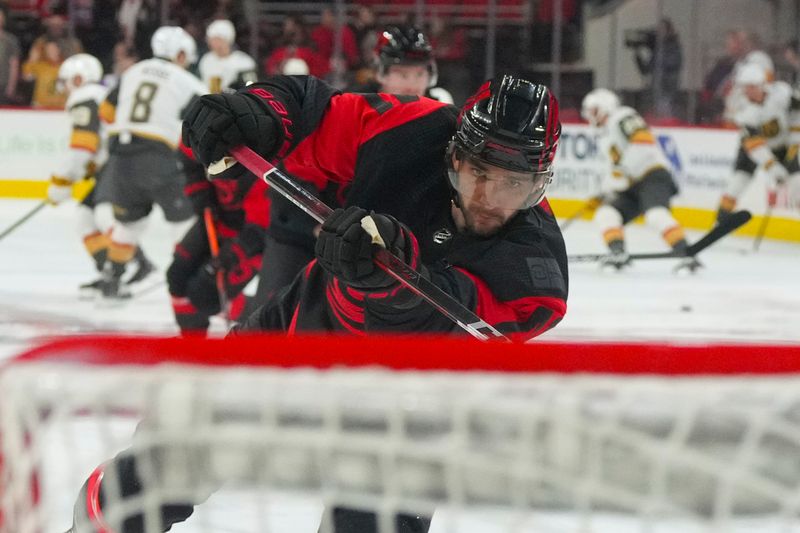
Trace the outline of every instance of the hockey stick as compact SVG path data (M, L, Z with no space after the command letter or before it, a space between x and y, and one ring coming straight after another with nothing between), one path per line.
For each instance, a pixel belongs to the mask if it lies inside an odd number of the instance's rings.
M510 342L502 333L487 323L394 255L383 248L376 252L375 262L383 270L410 290L427 301L436 309L473 336L481 340L500 339ZM246 146L232 148L231 154L252 173L260 177L269 185L321 224L329 217L333 210L310 192L300 186L293 180Z
M18 220L12 224L1 233L0 234L0 240L6 236L12 232L31 218L48 204L47 200L43 200L27 213Z
M731 233L746 223L751 219L751 213L745 210L732 213L732 214L721 223L715 226L696 242L688 247L685 254L678 254L672 251L665 252L630 254L629 256L631 260L652 259L682 258L694 256L707 248L725 236ZM602 254L584 254L568 256L568 261L573 263L586 262L597 262L610 256L607 252Z
M560 228L563 232L578 219L582 217L584 214L597 209L603 202L603 196L594 196L587 201L574 213L561 224Z
M757 252L764 237L771 217L773 207L769 204L763 217L757 233L753 243L753 252Z
M226 323L230 323L228 311L228 303L225 288L225 275L224 271L218 263L219 259L219 242L214 222L213 213L210 207L204 207L204 219L208 241L213 262L215 265L215 276L216 286L221 307Z

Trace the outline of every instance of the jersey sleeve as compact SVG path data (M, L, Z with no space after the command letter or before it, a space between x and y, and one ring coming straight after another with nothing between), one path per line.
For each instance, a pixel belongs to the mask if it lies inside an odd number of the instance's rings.
M119 90L119 86L116 86L107 94L105 99L100 103L98 112L101 121L107 124L111 124L115 121L116 113L116 108L118 104Z
M91 174L90 164L94 159L100 146L100 127L99 106L96 100L87 98L70 104L67 110L71 127L69 146L66 164L60 176L74 182Z

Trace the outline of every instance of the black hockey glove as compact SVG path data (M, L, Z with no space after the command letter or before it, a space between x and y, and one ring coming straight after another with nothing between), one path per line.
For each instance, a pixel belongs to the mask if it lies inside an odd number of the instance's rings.
M362 219L368 216L373 220L380 238L385 244L387 249L412 267L417 268L418 260L418 248L415 237L407 227L389 215L370 213L360 207L352 206L346 209L337 209L322 225L315 249L317 260L324 269L350 286L367 292L387 289L397 282L373 262L374 253L380 245L373 243L373 236L362 225Z
M182 136L183 144L191 148L197 160L207 167L227 154L230 148L241 145L246 145L267 159L272 159L281 138L282 132L275 118L265 109L256 96L243 93L215 94L203 96L193 102L188 109L183 124Z

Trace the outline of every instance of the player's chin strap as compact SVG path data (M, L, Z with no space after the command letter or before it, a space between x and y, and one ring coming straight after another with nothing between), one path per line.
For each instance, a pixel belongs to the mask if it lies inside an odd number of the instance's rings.
M473 336L481 340L499 339L510 342L508 338L442 290L429 280L383 247L375 255L375 263L388 274L404 286L430 303L435 308ZM324 222L329 217L333 210L323 202L249 148L244 145L232 149L231 154L252 173L260 177L270 186L320 223ZM209 166L209 173L213 175L221 173L235 163L230 157Z

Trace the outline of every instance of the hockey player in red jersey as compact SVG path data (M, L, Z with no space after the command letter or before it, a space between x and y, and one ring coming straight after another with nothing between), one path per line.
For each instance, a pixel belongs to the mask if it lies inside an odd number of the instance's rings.
M444 89L436 87L437 71L435 60L430 42L423 32L411 26L392 26L384 28L374 49L374 57L377 79L361 86L351 88L350 92L369 93L388 93L406 96L426 96L452 105L452 96ZM314 245L319 228L318 224L275 191L270 191L273 215L268 235L256 295L248 304L248 310L252 311L258 307L256 303L277 292L291 281L298 270L314 257ZM328 182L323 190L316 189L309 183L304 184L329 205L342 206L348 184L339 182ZM316 170L303 168L303 162L298 160L286 161L286 168L290 173L301 177Z
M204 96L190 109L184 124L184 141L205 165L224 157L233 145L245 144L269 159L281 158L288 169L296 165L319 191L334 183L349 183L344 210L338 210L323 224L316 244L315 257L287 288L272 297L242 324L241 331L276 330L291 332L458 332L457 326L372 265L371 236L361 228L363 218L370 217L388 248L494 327L519 340L527 340L553 327L566 313L567 265L562 237L544 196L560 133L557 102L546 87L508 76L483 85L461 111L427 98L378 94L340 94L315 78L277 77L236 94ZM246 173L234 162L222 175Z
M212 182L206 179L205 168L192 161L189 152L184 166L189 169L185 191L199 218L176 246L166 277L176 320L182 334L205 334L209 326L209 317L223 310L232 321L237 319L244 308L243 289L258 272L261 265L269 210L266 184L250 173L237 180L216 179ZM216 259L212 257L204 212L207 208L211 210L215 234L219 236L219 255ZM223 273L223 287L218 287L216 277L218 271ZM228 304L228 309L222 309L220 290L224 290L224 298Z
M328 182L350 182L344 209L338 209L323 223L316 246L316 256L287 288L267 302L262 311L251 318L243 329L278 328L293 331L371 332L376 331L451 332L457 327L373 265L373 237L379 236L389 249L499 330L523 340L552 328L565 314L568 282L566 253L559 227L544 197L560 133L557 102L546 87L508 76L484 84L461 111L430 99L384 95L340 94L316 78L280 77L249 87L240 93L203 96L188 112L183 137L201 163L211 166L214 180L252 180L239 164L225 157L231 147L245 144L269 159L299 162L316 172L306 177L322 190ZM144 471L137 457L124 452L90 477L75 506L73 533L97 533L107 526L103 511L104 494L133 498L141 495ZM335 533L377 533L377 516L370 512L338 507L331 511ZM163 532L190 516L197 501L163 501L158 508ZM397 515L394 529L399 533L426 533L431 519L412 513ZM122 518L119 533L145 532L145 511L135 512ZM363 229L363 224L372 224L374 234ZM148 456L145 467L154 467Z

